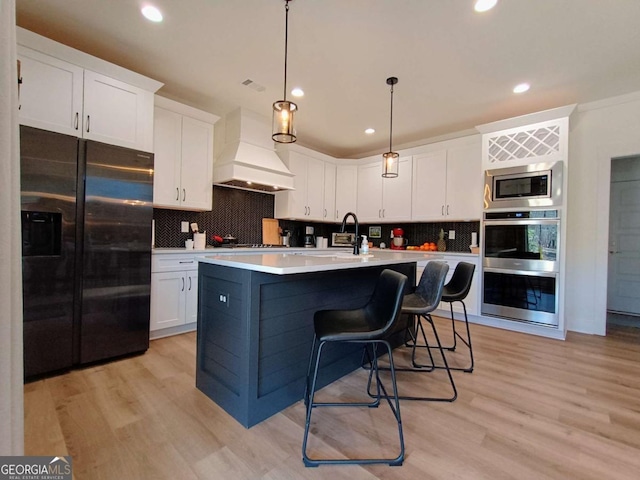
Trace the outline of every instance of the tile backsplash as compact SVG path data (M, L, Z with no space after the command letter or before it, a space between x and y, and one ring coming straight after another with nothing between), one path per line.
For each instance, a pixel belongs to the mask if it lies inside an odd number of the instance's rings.
M155 222L155 246L159 248L181 248L186 240L193 237L191 233L181 233L181 221L198 223L200 231L206 231L208 244L211 244L211 236L231 234L238 238L239 243L262 243L262 218L273 218L275 197L270 194L217 186L213 187L213 211L197 212L155 208L153 214ZM471 233L476 231L480 235L478 221L466 222L403 223L378 225L366 224L360 225L360 234L368 235L370 226L381 226L381 238L369 238L375 246L379 246L380 242L385 242L389 247L391 229L398 227L403 228L410 245L418 245L426 242L437 242L441 227L448 235L449 230L456 230L456 240L447 239L447 251L468 252L471 241ZM292 233L291 246L303 246L304 226L314 226L315 236L331 237L331 233L339 231L340 224L333 224L285 220L279 220L280 227L288 230ZM353 231L353 224L348 224L347 231Z
M191 233L181 233L181 221L197 222L201 232L205 231L207 235L207 243L211 244L211 235L223 235L231 234L238 238L239 243L262 243L262 218L273 218L274 206L274 195L225 187L213 186L213 211L197 212L154 208L153 215L155 222L155 246L159 248L178 247L183 247L185 240L193 237Z

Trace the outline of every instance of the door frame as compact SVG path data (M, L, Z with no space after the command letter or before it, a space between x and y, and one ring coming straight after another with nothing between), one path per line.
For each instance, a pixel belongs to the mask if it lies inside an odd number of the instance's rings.
M606 335L607 299L608 277L608 255L611 177L611 168L612 160L616 158L640 155L640 140L625 144L609 146L598 149L598 167L597 190L596 223L595 275L594 286L595 299L594 304L596 312L595 318L597 322L595 334Z

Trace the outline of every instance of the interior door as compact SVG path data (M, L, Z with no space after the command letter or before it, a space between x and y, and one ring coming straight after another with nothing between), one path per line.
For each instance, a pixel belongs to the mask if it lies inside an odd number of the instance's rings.
M614 181L611 185L610 229L609 236L608 295L607 306L608 310L640 315L640 180L630 180L626 181ZM635 161L640 169L640 159Z

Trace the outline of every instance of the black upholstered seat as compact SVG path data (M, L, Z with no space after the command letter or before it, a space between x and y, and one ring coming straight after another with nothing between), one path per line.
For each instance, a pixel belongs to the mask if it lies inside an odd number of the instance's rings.
M317 466L321 464L365 464L386 463L394 466L401 465L404 459L404 442L391 345L385 338L396 328L400 318L400 313L407 277L397 272L386 269L379 276L374 291L366 305L359 309L345 310L324 310L316 312L314 316L314 339L309 364L305 397L307 412L302 448L303 460L306 466ZM352 458L318 459L310 458L307 453L307 445L313 409L319 407L356 406L377 407L382 397L387 401L396 419L399 438L399 454L393 458ZM377 394L372 402L315 402L316 385L322 352L326 344L333 342L342 342L361 343L371 348L372 366L369 377L369 385L374 374L377 386ZM379 344L385 345L390 361L392 395L388 395L386 389L380 380L377 363L377 348Z

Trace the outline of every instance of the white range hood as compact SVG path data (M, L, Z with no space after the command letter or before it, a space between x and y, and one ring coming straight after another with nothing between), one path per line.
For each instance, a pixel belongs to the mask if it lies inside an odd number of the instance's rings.
M239 109L225 116L224 131L224 147L214 161L213 170L213 184L224 185L268 192L293 189L293 175L275 152L271 138L271 126L269 120L254 113L243 109Z

